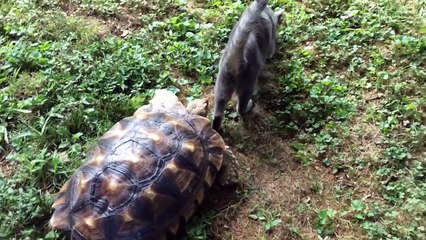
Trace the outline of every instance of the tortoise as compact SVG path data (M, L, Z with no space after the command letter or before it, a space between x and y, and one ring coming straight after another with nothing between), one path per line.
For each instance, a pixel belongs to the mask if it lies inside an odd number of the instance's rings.
M62 187L52 207L54 211L49 223L50 228L69 233L73 239L131 239L158 240L181 239L186 236L185 225L196 209L203 201L205 195L212 185L217 183L221 186L235 186L238 182L238 176L235 157L225 144L220 134L213 130L207 117L207 99L200 99L190 102L186 108L171 91L159 88L147 105L140 107L132 116L122 119L103 135L89 153L85 161Z

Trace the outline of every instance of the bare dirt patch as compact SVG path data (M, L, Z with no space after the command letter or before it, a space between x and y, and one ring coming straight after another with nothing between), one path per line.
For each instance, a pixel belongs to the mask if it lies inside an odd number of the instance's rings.
M281 239L318 239L314 225L317 219L316 210L327 209L340 209L346 207L346 203L336 201L333 193L337 180L334 176L321 166L309 167L303 167L293 159L293 154L287 143L268 135L263 143L256 140L258 151L253 150L242 153L234 147L232 149L236 154L240 164L240 184L239 195L225 197L223 192L216 192L206 205L212 204L205 209L214 209L219 212L214 216L210 230L215 239ZM273 231L266 231L263 221L254 220L249 217L257 209L261 209L268 213L278 214L282 222ZM337 219L335 223L337 239L342 239L337 236L345 236L347 240L352 236L359 236L360 229L351 226L343 220ZM263 152L268 150L276 153L281 163L267 163ZM357 237L352 239L362 239Z
M6 151L0 150L0 177L8 178L13 175L15 171L18 167L18 165L14 163L7 160L6 161L6 156L7 156L9 151L6 148Z
M324 209L334 209L338 211L347 208L350 202L337 200L335 196L335 186L342 184L340 176L334 174L328 169L319 164L315 164L307 167L303 166L295 159L293 150L290 144L291 139L286 140L262 126L248 128L240 122L230 120L223 124L226 130L224 139L236 156L239 162L240 185L236 191L215 188L206 200L197 215L202 216L212 215L210 223L210 232L214 239L250 240L261 239L275 240L290 239L319 239L314 225L318 218L318 211ZM335 234L334 239L363 239L363 230L342 218L338 217L334 220ZM269 231L265 229L265 222L278 218L282 221L276 228ZM209 101L210 109L214 106L213 86L206 88L205 96ZM264 211L267 219L263 221L249 217L258 210ZM268 113L258 107L258 113L262 118L267 118ZM233 98L230 109L234 109L236 100Z
M72 1L65 1L60 4L61 9L69 15L71 16L80 17L81 19L96 22L104 28L108 30L104 33L110 33L119 37L124 38L132 33L137 31L146 25L150 21L153 19L160 21L169 16L176 14L179 10L177 5L170 4L163 9L157 9L157 4L150 1L136 2L137 3L130 1L120 6L114 11L110 13L106 13L101 11L95 7L82 7L79 3Z
M105 21L101 21L98 19L94 17L90 16L75 16L87 23L87 25L93 29L93 31L97 33L98 37L102 39L106 36L112 33L113 28Z
M85 21L89 24L94 26L98 29L101 34L100 38L102 38L109 34L113 34L119 37L126 37L130 33L142 27L143 23L138 19L138 17L131 14L129 12L126 8L118 14L110 15L112 16L103 15L95 11L91 11L82 9L80 7L77 3L70 1L62 2L61 9L70 16L76 17L81 19Z
M129 17L115 18L105 18L97 16L91 15L86 15L82 14L73 16L78 17L86 22L91 25L96 26L96 28L100 34L100 37L103 38L109 34L112 34L119 37L124 38L128 36L131 33L142 27L141 23L136 19L130 16Z

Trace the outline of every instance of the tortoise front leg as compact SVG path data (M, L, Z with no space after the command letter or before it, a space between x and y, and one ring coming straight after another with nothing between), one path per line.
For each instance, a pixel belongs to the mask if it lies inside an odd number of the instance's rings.
M224 187L230 187L238 184L239 183L238 164L237 160L235 156L228 146L226 146L223 153L223 160L221 168L217 174L215 181L219 186Z

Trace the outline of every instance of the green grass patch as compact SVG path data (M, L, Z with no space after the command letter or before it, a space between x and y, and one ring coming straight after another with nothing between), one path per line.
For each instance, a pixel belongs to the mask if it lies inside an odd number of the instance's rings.
M16 170L0 177L0 239L56 239L64 237L46 228L55 193L82 162L86 152L106 130L123 117L131 114L151 97L154 89L163 87L185 94L188 98L203 96L205 87L214 84L220 53L234 24L249 1L139 1L91 0L55 1L3 0L0 5L0 150L5 156L1 162L18 164ZM338 186L335 198L346 206L339 209L314 209L305 214L317 216L311 227L322 237L335 235L339 230L335 222L342 220L363 228L368 239L421 239L425 237L426 189L425 179L426 173L426 41L425 2L420 0L405 4L392 0L362 1L279 1L271 1L272 6L286 9L285 24L279 31L280 52L269 65L274 73L273 88L262 89L257 97L266 110L273 112L269 127L280 136L293 142L297 160L308 168L319 162L330 169L336 176L348 174L354 182L362 183L374 197L365 196L352 186ZM262 208L256 208L247 216L258 222L266 232L281 224L279 212L267 212ZM189 227L190 239L209 239L210 217L205 217L199 222L193 221ZM125 37L113 34L106 20L121 22L131 20L136 26Z

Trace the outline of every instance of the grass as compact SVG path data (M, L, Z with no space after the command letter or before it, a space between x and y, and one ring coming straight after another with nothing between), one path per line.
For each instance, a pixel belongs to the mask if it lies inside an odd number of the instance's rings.
M268 66L275 76L257 94L263 122L248 128L233 121L231 112L225 123L229 133L226 140L240 158L242 187L224 200L213 193L190 223L188 229L190 239L315 239L320 238L353 239L422 239L426 237L426 20L426 2L422 0L405 1L385 0L366 1L360 0L305 1L271 0L271 6L286 10L285 23L279 30L280 51ZM149 99L156 88L169 88L187 100L211 94L221 50L233 25L249 1L207 1L165 0L150 2L143 1L81 0L60 1L56 0L3 0L0 4L0 217L0 239L61 239L65 236L46 228L55 195L66 180L84 160L85 154L102 134L117 121L130 114Z

